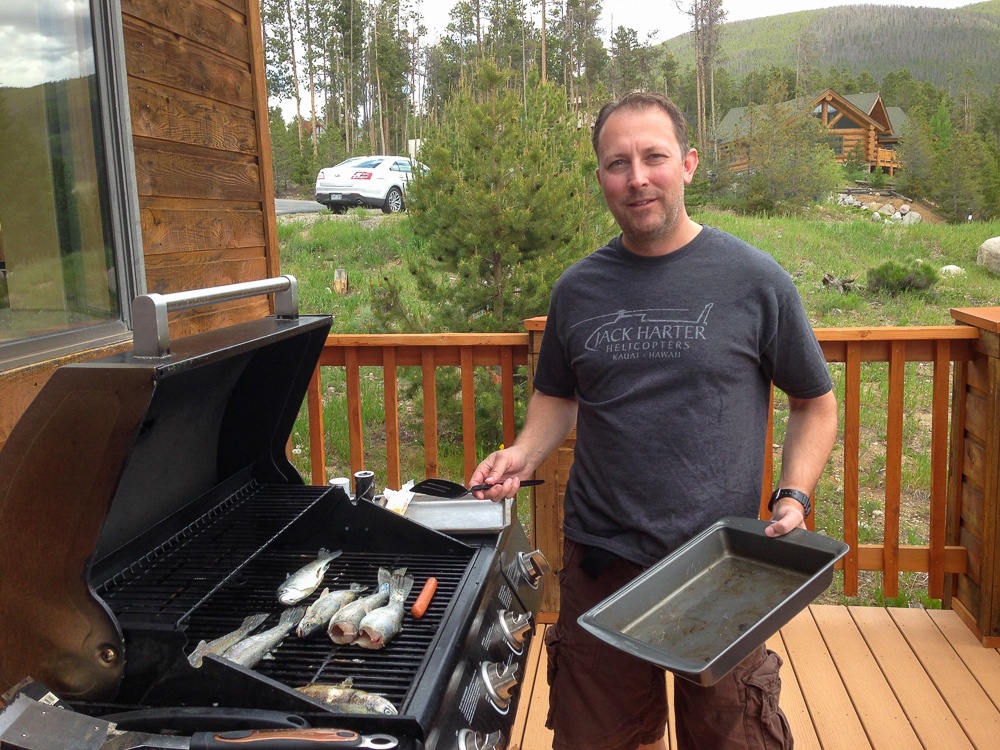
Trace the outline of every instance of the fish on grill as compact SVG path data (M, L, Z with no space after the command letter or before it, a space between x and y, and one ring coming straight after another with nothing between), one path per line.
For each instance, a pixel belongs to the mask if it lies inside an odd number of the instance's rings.
M349 677L338 685L314 683L295 688L300 692L337 708L344 713L355 714L377 714L396 715L398 712L395 706L387 699L380 695L353 688L353 679Z
M306 608L300 606L284 611L280 617L278 625L256 635L250 636L235 644L223 654L224 658L246 667L251 668L264 658L272 658L270 654L303 617Z
M333 642L339 644L348 644L353 642L357 636L361 620L371 611L384 605L389 601L392 573L386 568L380 568L378 572L378 591L368 596L360 598L344 606L332 617L328 629L328 633ZM402 568L394 572L405 576L406 569Z
M208 642L201 640L190 655L188 659L192 666L200 668L205 655L210 654L221 655L256 629L269 617L268 613L260 613L246 617L239 628L221 637Z
M279 588L277 593L279 602L287 606L296 604L311 595L319 586L331 562L341 554L341 550L331 552L320 548L317 559L304 566L294 573L289 575Z
M369 588L353 582L348 589L331 591L327 588L322 593L319 598L308 607L302 619L297 626L296 633L299 638L305 638L321 628L326 628L334 615L345 605L355 600L359 594Z
M384 606L373 610L363 617L359 625L358 634L355 642L358 646L369 649L381 649L401 630L404 613L405 601L411 591L414 581L413 576L405 574L405 568L394 572L391 578L389 603Z

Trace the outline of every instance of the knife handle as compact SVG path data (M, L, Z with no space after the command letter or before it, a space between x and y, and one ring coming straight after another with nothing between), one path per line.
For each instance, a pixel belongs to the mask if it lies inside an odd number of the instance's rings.
M235 750L240 747L255 750L297 750L314 747L356 748L362 745L363 741L362 735L355 731L344 729L314 728L302 729L273 729L228 731L219 733L201 732L191 736L190 750Z
M484 491L503 483L501 482L494 483L490 483L477 485L468 488L468 492L479 491ZM545 483L545 480L541 479L529 479L525 480L520 480L520 487L537 486Z

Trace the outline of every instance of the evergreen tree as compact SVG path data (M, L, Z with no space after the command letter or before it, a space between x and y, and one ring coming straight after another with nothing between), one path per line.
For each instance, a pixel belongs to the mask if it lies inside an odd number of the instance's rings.
M946 146L943 143L939 153L938 172L941 178L934 191L933 196L943 217L951 223L963 222L970 215L976 216L980 215L984 206L983 184L984 174L982 155L984 151L984 145L979 137L973 134L956 132Z
M841 171L828 144L828 133L802 100L784 101L786 90L780 86L772 89L768 103L749 107L746 116L749 129L747 144L749 167L744 189L747 209L753 212L796 212L806 204L819 199L834 190L839 183Z
M443 126L428 135L421 154L429 169L428 175L413 183L408 194L409 219L420 246L419 257L410 269L432 310L424 326L429 330L519 330L524 318L544 314L553 281L565 267L606 240L611 227L592 174L597 162L590 151L587 130L578 126L577 115L567 110L564 94L555 86L533 81L524 103L509 80L515 74L487 60L475 66L473 82L466 81L446 109Z
M906 194L918 197L929 198L939 179L937 172L938 162L935 144L935 136L931 129L929 120L922 107L916 107L909 112L906 136L899 146L899 157L902 167L898 179L899 186Z

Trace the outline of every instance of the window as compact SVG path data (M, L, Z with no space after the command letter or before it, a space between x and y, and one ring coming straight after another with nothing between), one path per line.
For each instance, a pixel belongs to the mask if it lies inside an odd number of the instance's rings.
M120 25L117 0L61 0L17 0L0 5L0 168L0 370L128 337L130 299L143 290L144 282Z

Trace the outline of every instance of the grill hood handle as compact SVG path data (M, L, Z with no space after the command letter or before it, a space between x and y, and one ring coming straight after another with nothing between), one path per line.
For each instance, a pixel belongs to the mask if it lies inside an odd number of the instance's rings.
M298 319L298 303L297 282L294 276L284 275L275 278L166 294L151 293L136 297L132 304L133 342L134 355L138 357L161 358L170 355L170 338L167 313L208 304L213 304L274 293L275 316L280 319Z

